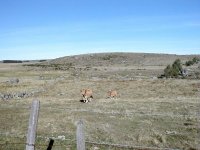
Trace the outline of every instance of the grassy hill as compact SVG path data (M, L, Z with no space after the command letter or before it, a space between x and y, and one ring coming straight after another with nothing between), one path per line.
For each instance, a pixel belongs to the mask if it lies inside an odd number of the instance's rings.
M84 122L85 126L86 143L87 149L100 149L105 150L128 149L125 147L118 148L110 145L128 145L137 149L147 149L144 147L152 147L152 149L193 149L197 148L199 141L198 135L199 129L199 118L198 114L200 105L199 99L200 95L200 79L160 79L154 78L162 73L167 64L172 64L175 59L179 58L183 62L190 60L195 56L182 56L178 55L156 54L120 53L103 53L101 54L89 54L64 57L46 61L46 62L11 64L0 63L0 149L24 149L28 127L30 105L33 99L38 99L40 103L39 121L38 124L36 142L36 149L46 148L50 138L55 139L55 145L54 149L64 150L69 149L75 149L76 124L81 118ZM92 88L94 100L89 103L80 103L81 97L80 90L84 88ZM115 99L107 99L107 90L114 89L118 91L119 97ZM189 66L188 69L194 69L199 70L198 65ZM60 136L65 137L66 140L59 139ZM100 143L108 143L107 147Z
M149 78L163 74L163 71L166 66L173 63L176 59L180 59L183 65L187 61L195 57L200 58L200 55L183 55L161 54L139 53L98 53L94 54L89 54L70 56L63 57L55 59L38 64L33 66L38 66L42 68L48 69L63 70L70 70L73 76L83 78L94 78L119 79L124 79L128 80L136 78ZM192 75L196 71L198 66L192 67ZM199 75L200 71L197 71Z
M72 63L73 65L80 66L91 66L89 65L96 66L108 66L113 65L132 66L130 65L137 66L135 65L144 66L165 66L172 63L172 62L178 58L181 59L182 62L184 62L196 56L196 57L200 57L200 55L179 55L165 54L161 54L141 53L96 53L93 54L78 55L72 56L68 56L55 59L50 61L50 63L55 64L65 64Z

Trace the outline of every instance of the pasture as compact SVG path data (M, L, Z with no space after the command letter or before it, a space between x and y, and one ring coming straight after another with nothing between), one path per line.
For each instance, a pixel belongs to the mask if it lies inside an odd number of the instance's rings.
M0 93L2 98L5 94L11 95L9 99L0 99L0 149L24 149L25 146L29 115L31 103L34 98L40 100L40 110L37 130L36 149L45 149L50 137L55 139L55 145L53 149L60 150L75 149L75 135L77 122L82 119L85 126L86 145L87 149L129 149L124 146L127 145L134 148L131 149L152 149L161 148L184 149L197 149L199 142L199 128L200 88L200 80L194 79L158 79L153 76L161 74L165 66L155 65L148 66L144 65L104 66L75 66L65 69L57 69L49 67L43 68L36 66L29 66L22 64L6 64L0 63ZM94 100L86 104L79 101L82 99L80 92L84 88L92 88ZM109 89L114 89L118 91L119 97L112 99L107 99L107 93ZM20 83L12 83L8 82L13 78L18 78ZM26 93L21 98L20 93ZM115 145L122 145L122 147L114 146Z

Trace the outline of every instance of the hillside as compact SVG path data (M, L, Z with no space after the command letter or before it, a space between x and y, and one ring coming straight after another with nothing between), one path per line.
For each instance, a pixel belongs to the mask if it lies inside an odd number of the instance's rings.
M200 55L174 55L164 54L130 53L97 53L95 54L89 54L70 56L63 57L38 63L30 64L26 65L29 66L34 67L35 70L60 70L68 72L72 78L97 79L115 79L131 80L137 78L148 78L157 77L164 73L164 70L168 64L172 64L176 59L180 59L183 64L187 61L192 60L192 58L196 57L200 58ZM200 71L197 64L191 67L187 67L188 71L193 77L191 78L199 78ZM196 71L199 74L195 75ZM184 68L185 70L185 65Z
M0 122L1 140L0 149L24 149L28 127L28 122L30 114L30 107L33 99L40 100L40 109L37 130L36 145L37 149L49 144L49 139L55 139L54 149L64 150L69 149L75 149L76 129L77 122L81 119L84 123L84 129L87 149L116 150L125 150L128 146L136 150L149 148L153 149L196 149L198 142L199 118L196 113L199 111L200 83L200 64L191 65L187 67L190 73L194 73L190 80L177 78L162 79L156 78L163 73L163 71L167 64L172 64L177 57L184 63L197 56L189 56L150 54L122 53L106 53L102 54L94 54L80 55L60 58L43 62L4 63L0 63ZM82 103L83 97L79 90L89 88L93 90L93 100L88 103ZM109 99L106 93L111 89L115 89L119 94L117 98ZM123 145L119 149L118 145ZM106 145L100 143L108 143ZM184 69L187 66L183 65Z
M194 57L200 57L200 55L180 55L164 54L160 54L140 53L97 53L95 54L86 54L82 55L68 56L59 58L49 61L50 64L69 64L76 66L108 66L112 65L132 66L165 66L172 63L174 60L179 58L182 62L184 62Z

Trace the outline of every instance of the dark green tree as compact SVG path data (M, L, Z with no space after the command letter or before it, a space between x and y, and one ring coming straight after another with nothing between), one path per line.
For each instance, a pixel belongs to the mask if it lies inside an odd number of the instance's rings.
M164 74L166 78L167 76L167 78L171 76L171 65L169 65L164 69Z
M180 59L176 59L173 64L172 66L174 71L179 74L182 74L182 65Z
M180 59L176 59L172 65L173 66L169 65L164 69L164 76L168 78L171 77L178 77L178 75L182 75L182 67Z

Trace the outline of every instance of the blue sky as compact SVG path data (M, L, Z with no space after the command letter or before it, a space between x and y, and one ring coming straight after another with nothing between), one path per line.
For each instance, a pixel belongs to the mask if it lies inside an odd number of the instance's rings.
M38 59L55 58L65 56L88 53L109 52L135 52L158 53L183 54L200 54L200 0L0 0L0 60L11 59Z

